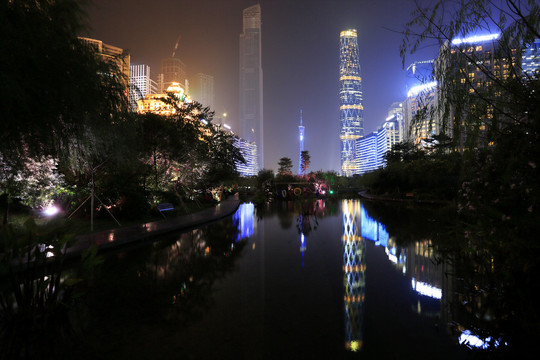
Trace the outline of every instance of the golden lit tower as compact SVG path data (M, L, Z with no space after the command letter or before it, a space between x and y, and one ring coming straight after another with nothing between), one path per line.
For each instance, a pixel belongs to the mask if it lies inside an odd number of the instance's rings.
M355 150L355 143L357 139L363 136L364 132L363 103L362 82L360 70L358 45L357 38L357 32L354 28L349 30L342 31L340 35L340 67L339 71L340 79L340 122L341 128L340 132L341 150L341 167L342 175L349 176L360 173L358 156Z

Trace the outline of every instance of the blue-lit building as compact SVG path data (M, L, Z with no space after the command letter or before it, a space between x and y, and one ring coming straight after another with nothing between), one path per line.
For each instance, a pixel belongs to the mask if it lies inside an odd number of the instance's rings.
M356 140L356 149L359 173L361 175L367 172L373 171L386 166L386 162L385 157L387 152L391 150L393 146L403 140L403 104L399 102L392 104L388 112L388 116L382 125L375 131L363 137Z
M299 136L299 157L298 174L301 175L305 175L305 171L302 168L302 153L304 150L304 132L305 128L303 124L302 114L302 110L300 110L300 115Z
M415 144L420 145L424 139L428 139L433 136L440 133L441 124L437 117L438 95L438 83L434 81L415 86L408 90L405 108L405 117L406 139Z
M244 157L245 163L237 162L236 165L236 169L241 176L253 176L257 175L258 171L258 166L257 147L256 143L247 141L236 136L234 138L234 146L239 149L243 157Z
M536 39L533 44L523 49L522 58L522 69L523 73L527 76L533 76L534 72L540 70L540 39Z
M429 138L430 136L438 131L437 122L433 122L430 115L421 120L423 121L414 120L420 110L427 109L428 115L433 114L436 104L436 83L434 79L434 74L435 60L431 59L430 60L418 61L411 63L406 70L406 82L407 98L404 104L404 122L403 140L407 140L417 144L423 139Z
M340 32L340 66L339 70L340 82L340 131L341 153L341 171L343 176L350 176L359 173L357 154L355 150L357 140L364 135L363 99L362 82L359 60L359 54L357 38L357 32L354 28Z
M373 171L385 166L385 155L388 150L387 143L387 137L388 133L386 128L384 126L362 138L357 139L356 144L356 150L358 154L358 162L359 174L363 174L367 172Z

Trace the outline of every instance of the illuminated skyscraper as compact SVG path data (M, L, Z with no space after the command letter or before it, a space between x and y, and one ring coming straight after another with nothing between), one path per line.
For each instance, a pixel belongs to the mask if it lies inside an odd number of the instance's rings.
M130 65L129 90L129 95L130 109L133 111L137 111L137 101L142 99L148 94L157 94L157 83L150 78L150 66L142 64L140 65Z
M82 42L88 46L93 48L96 52L104 61L115 64L119 70L124 76L125 81L123 81L125 85L126 90L129 90L130 64L130 56L129 52L121 48L104 43L102 41L94 39L82 37L78 37Z
M206 107L207 105L212 110L214 110L214 78L213 76L201 73L196 73L192 78L192 80L189 84L189 92L193 99L201 104Z
M302 110L300 110L300 115L299 136L299 146L300 144L299 151L299 163L298 174L301 175L305 175L305 171L302 170L302 153L304 150L304 133L305 127L303 126L302 115Z
M355 29L341 31L340 38L340 120L341 128L340 132L341 148L341 167L342 175L349 176L359 173L358 164L355 148L355 140L363 136L364 132L363 103L362 83L359 60L359 55L357 37L357 33Z
M239 106L240 112L240 137L250 142L256 142L258 153L258 164L261 168L264 167L263 158L263 80L261 46L261 9L259 3L248 8L243 11L243 32L240 36L240 54L239 58L240 68L239 94L240 102Z
M522 66L523 72L528 76L533 76L535 72L540 69L540 39L536 39L532 44L523 50L522 59Z
M177 58L172 57L163 59L161 65L161 73L158 79L158 91L164 93L168 87L172 85L172 83L178 83L183 85L188 90L184 84L186 83L186 66L181 60Z

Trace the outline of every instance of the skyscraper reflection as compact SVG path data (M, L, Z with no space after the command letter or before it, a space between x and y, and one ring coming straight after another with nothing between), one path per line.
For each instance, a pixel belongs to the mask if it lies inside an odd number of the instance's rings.
M363 326L365 291L365 243L363 239L360 235L361 219L361 203L357 200L343 200L342 204L343 222L343 233L342 237L343 245L344 298L345 334L345 348L349 351L358 351L362 348L363 340Z
M249 237L254 234L255 226L254 216L255 212L255 208L253 203L244 203L239 206L237 211L233 215L233 223L236 224L238 231L235 241L236 242Z

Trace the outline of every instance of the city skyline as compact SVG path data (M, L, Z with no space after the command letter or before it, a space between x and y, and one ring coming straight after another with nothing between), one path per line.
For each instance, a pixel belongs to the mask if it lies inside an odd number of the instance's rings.
M293 159L294 168L298 168L298 109L303 109L305 120L304 125L311 130L305 140L305 148L311 155L311 170L331 170L340 171L338 74L339 68L339 34L344 28L357 28L363 76L365 116L365 132L372 131L379 127L392 103L406 98L404 75L399 54L399 46L402 35L392 31L401 29L414 5L414 1L395 2L390 0L378 2L340 0L332 1L319 0L311 1L299 0L292 2L276 0L272 1L260 1L262 16L262 65L265 77L264 86L265 168L277 170L277 163L282 156ZM110 2L95 0L89 10L88 22L91 28L87 35L130 51L132 64L149 64L153 75L159 73L162 59L170 56L180 34L181 36L176 54L186 65L187 77L200 72L214 77L215 110L217 119L227 112L227 121L235 133L240 133L238 101L239 85L239 36L242 32L242 11L258 2L242 0L223 1L203 0L197 2L160 0L150 4L121 1ZM421 61L426 56L418 55ZM434 55L437 49L430 49Z

